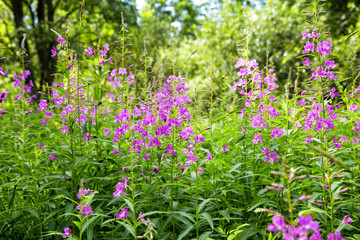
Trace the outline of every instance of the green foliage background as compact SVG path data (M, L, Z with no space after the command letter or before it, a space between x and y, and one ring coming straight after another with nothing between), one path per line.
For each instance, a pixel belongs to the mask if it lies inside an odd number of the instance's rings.
M152 60L151 66L154 73L150 78L160 74L168 75L166 71L174 52L177 66L187 77L188 82L201 90L209 84L212 75L219 89L224 84L230 84L237 78L231 73L234 61L241 55L240 49L245 28L246 14L251 33L249 57L265 65L267 58L271 66L276 69L279 87L279 91L283 91L283 87L290 75L295 76L297 71L291 68L298 61L296 57L302 52L301 33L306 27L306 15L300 12L306 9L306 0L290 1L280 0L258 1L202 1L196 4L192 0L146 1L146 6L139 9L134 1L105 0L85 2L84 19L82 27L79 26L82 1L59 1L52 4L57 6L52 23L47 20L39 24L36 16L32 16L36 11L40 1L21 1L24 13L22 28L16 28L14 22L14 13L11 9L12 1L4 0L0 2L0 31L4 48L1 55L6 56L7 72L12 71L20 67L14 60L19 60L19 44L23 33L27 33L29 67L33 72L35 82L39 90L44 69L40 67L36 44L50 45L58 38L49 28L61 33L68 30L71 32L69 41L76 43L79 52L83 51L87 43L97 47L98 42L116 45L120 30L122 13L131 37L133 59L139 59L144 53L144 46L146 46L147 54ZM340 71L344 76L355 73L349 66L354 68L358 64L357 57L359 53L358 36L346 41L347 36L359 28L359 13L360 0L333 0L326 3L327 12L321 17L322 25L327 25L339 58ZM35 34L42 28L41 36ZM130 64L141 65L141 61ZM349 60L354 64L344 64ZM53 80L49 76L48 85Z

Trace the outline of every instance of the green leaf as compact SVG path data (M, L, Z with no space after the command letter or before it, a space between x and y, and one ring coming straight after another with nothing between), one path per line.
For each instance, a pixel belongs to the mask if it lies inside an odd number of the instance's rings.
M127 205L130 210L135 214L135 209L133 207L133 203L129 200L127 198L123 198Z
M251 226L251 227L244 230L240 236L240 238L241 240L245 240L249 238L254 235L260 231L256 226Z
M87 220L86 221L83 225L82 228L82 233L88 228L90 224L96 220L99 216L94 216L92 217Z
M207 240L208 238L212 233L213 232L208 231L203 233L202 233L199 238L199 240Z
M34 209L30 208L25 208L24 210L30 213L34 216L40 221L40 217L38 211Z
M12 209L11 208L13 204L16 192L17 185L15 185L12 192L11 192L8 205L8 209Z
M77 227L79 230L80 232L81 228L81 223L78 221L73 221L73 222Z
M119 222L119 224L123 225L126 229L127 231L131 233L134 238L136 238L135 233L135 231L133 227L132 226L128 224L123 222Z
M209 224L212 229L214 229L213 219L212 218L212 217L206 212L202 213L201 215Z
M208 199L204 200L200 205L199 203L197 215L198 213L199 215L205 206L206 204L207 203L212 200L214 199Z
M189 225L191 226L186 226L188 227L184 229L180 234L177 239L177 240L181 240L182 239L190 233L193 228L194 230L194 225Z

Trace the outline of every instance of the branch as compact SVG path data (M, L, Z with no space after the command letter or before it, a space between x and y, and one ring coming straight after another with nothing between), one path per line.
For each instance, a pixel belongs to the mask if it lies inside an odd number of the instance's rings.
M62 0L59 0L55 3L54 8L55 10L59 5L61 1Z
M35 15L31 8L31 4L26 0L25 1L26 5L30 13L32 21L32 24L31 24L34 29L35 27Z
M347 167L343 162L342 160L333 156L329 153L323 150L309 144L304 144L308 147L319 153L321 155L327 158L328 158L344 168L348 168Z
M3 2L11 11L15 11L14 10L11 4L7 2L4 0L3 1Z
M60 24L64 23L70 15L76 11L77 9L78 8L73 8L71 11L66 14L67 15L61 18L56 22L55 21L54 26L53 28L57 29L56 28L58 24Z

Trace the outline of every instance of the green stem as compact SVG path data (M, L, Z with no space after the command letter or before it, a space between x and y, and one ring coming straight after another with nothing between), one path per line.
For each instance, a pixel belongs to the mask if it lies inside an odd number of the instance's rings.
M196 172L196 190L195 188L196 194L196 224L195 222L196 228L196 236L197 240L199 240L199 225L198 221L199 217L198 208L198 172Z

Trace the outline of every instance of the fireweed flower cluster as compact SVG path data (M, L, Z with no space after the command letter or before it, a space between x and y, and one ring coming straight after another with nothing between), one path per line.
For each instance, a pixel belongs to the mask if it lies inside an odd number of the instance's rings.
M105 79L101 79L102 90L90 84L94 76L85 76L79 77L77 56L68 48L70 44L65 38L59 37L57 46L51 50L52 56L57 58L59 64L62 68L65 78L63 82L52 84L48 98L40 99L38 111L43 114L42 125L48 124L47 120L51 120L64 137L75 139L74 135L80 134L81 144L88 146L97 142L101 136L111 144L110 156L119 160L123 155L130 154L133 158L130 163L143 160L153 176L173 164L176 169L172 180L177 180L189 167L194 169L198 176L204 173L204 169L199 166L202 158L212 160L211 152L199 153L199 147L206 139L196 128L188 107L192 103L187 93L189 89L186 85L183 77L172 75L165 79L165 83L142 98L131 96L130 87L136 80L132 66L113 68L113 61L109 56L110 46L106 43L98 52L94 46L87 45L84 54L93 61L98 70L97 74L106 73ZM283 135L287 135L289 129L277 127L273 120L280 116L279 110L275 107L276 99L272 94L276 90L274 69L265 69L265 73L261 71L256 60L248 61L240 57L235 66L239 79L232 88L239 93L244 103L239 116L243 121L242 132L251 136L251 141L254 147L262 146L261 151L264 162L279 162L279 154L274 150L276 143ZM324 94L326 100L325 104L313 97L308 97L314 92L303 92L297 104L304 109L302 120L293 122L296 128L303 131L306 136L305 143L312 143L323 133L332 131L344 116L340 118L338 112L340 105L331 105L331 101L335 99L341 94L333 87ZM274 232L279 231L285 239L321 239L319 225L311 216L300 217L297 226L291 219L291 224L287 225L284 215L278 214L272 218L273 224L268 226L268 230ZM324 58L331 53L332 43L329 38L322 42L318 40L322 35L316 29L310 33L303 33L303 39L307 41L303 51L304 54L315 53ZM311 70L310 80L319 82L336 80L333 70L336 66L333 60L326 59L323 66L314 66L314 62L310 55L304 58L303 65ZM20 89L20 93L14 99L29 102L36 97L31 91L33 84L28 78L31 73L25 69L24 74L14 74L14 87ZM129 178L128 166L121 166L125 175L115 186L114 198L126 197L135 191L128 182L143 178L151 179L143 173ZM332 202L348 189L339 187L331 189L332 179L345 177L338 172L334 172L331 168L330 175L325 173L321 176L312 176L320 181L325 191L332 195ZM290 191L290 184L297 179L305 178L304 176L294 177L295 169L291 167L288 173L278 173L285 177L285 184L273 183L267 188L287 195ZM80 202L77 208L83 218L94 213L87 201L90 190L80 187L77 196ZM358 137L350 136L330 136L334 148L341 149L344 144L358 143ZM290 214L298 202L308 200L311 196L302 196L294 200L288 199ZM323 197L309 203L331 209L329 201ZM128 219L128 208L124 207L116 215L116 219ZM360 108L354 103L350 103L347 110L356 113ZM360 133L360 120L354 122L354 134ZM330 233L327 239L341 239L341 233ZM138 216L140 222L148 225L151 220L145 220L142 211ZM351 224L352 218L345 216L341 224ZM7 92L0 92L0 104L6 99ZM63 237L70 237L71 229L65 227ZM47 157L53 161L57 160L55 154L51 154ZM222 152L228 152L230 147L223 145ZM354 90L353 96L360 93L360 87ZM245 122L250 122L246 129ZM41 142L39 147L45 149ZM133 173L133 165L129 171ZM89 151L85 147L82 151Z
M18 93L14 98L15 101L19 101L23 98L27 103L32 103L32 99L33 99L37 98L36 93L35 95L32 91L32 87L34 87L33 81L30 79L27 84L27 80L31 74L29 70L25 70L24 73L17 74L16 71L13 75L14 81L14 87L15 89L19 89L18 92Z
M0 92L0 104L4 102L7 96L6 95L10 92L6 91L4 92ZM0 110L0 115L2 115L6 114L6 110Z
M87 200L87 194L91 192L87 189L85 189L81 186L77 195L78 199L81 201L80 205L78 205L77 204L76 209L78 209L83 218L94 213L91 208L91 206L86 204Z
M311 138L320 139L321 143L320 147L326 151L331 151L333 155L341 148L343 144L357 144L357 139L356 130L347 136L341 136L333 134L335 127L341 127L344 116L340 117L339 111L343 112L341 104L333 104L343 90L339 92L334 86L337 78L334 72L336 64L331 58L333 44L330 38L320 39L328 33L322 31L324 28L312 25L309 31L303 32L303 40L307 41L304 47L303 54L306 54L303 64L305 69L309 69L311 74L308 81L317 88L311 90L302 92L298 102L299 106L306 108L302 116L304 122L298 123L297 127L300 127L306 136L305 143L312 144L316 143ZM340 232L334 233L335 213L335 201L340 199L340 193L347 191L347 188L342 188L340 184L335 183L336 179L340 179L345 176L340 173L344 170L336 171L337 165L333 160L329 159L315 157L313 160L320 159L323 172L317 175L309 175L315 180L325 189L324 194L309 202L318 207L322 207L329 213L330 221L330 232L327 239L342 239ZM315 233L310 239L322 239L319 233ZM351 106L350 96L342 98L348 100L347 107ZM315 3L315 11L319 11Z
M284 157L283 162L284 167L282 172L272 172L273 174L283 176L284 180L284 184L280 184L272 183L271 186L267 186L268 189L275 191L282 192L285 197L286 195L285 201L288 205L288 210L291 218L287 221L291 223L288 225L285 223L287 222L285 216L280 213L275 212L267 209L268 212L274 214L272 220L272 224L267 227L269 231L274 232L279 231L285 240L308 240L306 239L315 240L322 240L320 232L319 223L314 221L311 215L303 216L299 216L297 225L294 225L294 219L293 219L295 207L298 202L310 200L311 196L307 196L303 195L292 201L291 194L291 185L297 180L303 179L306 177L305 175L295 176L295 174L298 169L290 168L289 170L286 162ZM351 223L351 219L345 216L342 223Z
M286 225L284 217L274 216L272 219L273 225L268 225L268 230L272 232L280 231L283 236L284 240L307 240L309 234L319 229L319 224L318 222L314 222L311 216L312 215L305 216L307 217L300 216L298 222L298 226L296 226Z
M183 164L188 167L198 160L195 154L195 147L206 140L202 135L195 135L194 131L191 124L191 115L187 106L191 103L189 97L186 93L189 89L185 84L182 77L177 77L171 75L160 89L155 92L145 103L141 102L137 105L132 104L132 109L120 109L118 114L114 115L115 132L112 139L113 144L125 139L130 135L132 136L131 147L135 154L142 157L148 161L152 158L148 155L155 150L162 149L163 154L162 159L167 156L171 158L176 157L179 152L184 153L188 160ZM133 77L130 70L128 77L124 76L129 72L125 69L115 69L109 74L108 79L114 88L133 83ZM175 150L174 141L183 142L186 148ZM160 164L153 168L154 173L160 172ZM109 95L114 102L118 101L113 94ZM115 149L113 153L118 154L119 150ZM120 82L123 76L126 82ZM178 164L179 170L181 170L182 164ZM166 146L162 142L170 142Z
M189 89L185 84L183 77L169 76L164 85L143 101L138 101L132 98L129 93L126 97L124 93L135 80L135 77L130 69L122 67L114 69L110 69L107 78L107 82L111 87L107 94L108 99L104 99L105 95L100 98L92 98L85 92L86 82L77 80L77 57L67 48L69 44L61 40L59 48L53 54L63 66L67 75L66 84L54 82L50 90L51 100L41 98L38 111L44 113L42 124L47 124L46 120L52 120L61 133L70 137L70 143L74 139L75 127L80 131L82 141L91 143L95 131L97 136L101 132L115 144L113 154L118 156L122 150L120 142L126 142L129 146L127 150L133 154L148 161L153 160L152 152L159 151L163 152L162 158L156 160L157 166L153 168L154 173L161 171L160 159L176 157L180 151L186 156L187 161L177 164L180 175L185 167L190 167L198 161L195 151L196 147L206 140L201 134L196 135L191 123L191 115L187 106L191 103L189 97L186 93ZM90 57L103 69L106 62L112 63L112 59L106 57L109 50L109 44L105 44L98 54L91 45L84 54ZM124 175L123 182L116 184L116 190L113 194L115 198L126 194L127 181ZM84 217L94 212L84 202L77 206ZM100 121L113 119L113 126L99 130ZM96 103L112 101L117 112L115 112L105 104L100 105ZM206 157L211 160L211 154L207 152ZM197 172L201 175L202 169L196 168ZM183 142L184 148L179 144L174 142ZM85 133L83 126L88 126ZM162 142L171 142L166 145ZM179 150L174 149L179 146ZM175 180L179 176L174 176ZM123 216L127 215L123 212Z
M7 91L4 92L0 92L0 104L3 103L6 98L6 94L10 93ZM4 71L3 67L0 67L0 76L6 76L7 73ZM0 115L2 115L6 114L6 110L5 109L1 109L0 107ZM1 58L0 60L2 60L5 58Z
M84 90L87 83L83 81L79 81L76 67L78 63L77 57L67 47L69 46L63 38L59 38L58 41L60 44L59 53L54 46L53 57L57 57L58 63L62 65L65 70L67 78L65 81L67 84L53 82L50 90L51 98L50 102L46 99L41 99L39 105L39 111L44 113L42 122L43 126L47 123L46 119L51 119L55 123L58 118L60 123L57 127L61 133L66 134L70 133L74 134L76 126L83 126L87 125L96 128L99 120L100 119L104 120L112 116L109 113L110 109L109 106L98 106L99 99L96 99L86 96L86 91ZM109 50L109 44L106 43L104 47L96 58L96 60L103 69L104 67L105 62L113 63L112 59L106 57ZM92 136L89 131L85 132L82 130L79 132L83 135L81 139L85 142L89 142ZM95 55L94 49L90 47L92 50L91 54L86 55ZM51 109L48 108L48 105L52 105ZM109 130L107 134L111 134Z
M234 67L240 70L236 73L240 78L238 82L234 82L233 90L240 91L240 95L244 97L244 104L245 108L241 109L239 117L244 119L244 125L242 128L242 133L246 131L245 126L248 116L251 121L251 127L254 133L252 142L255 144L263 143L264 139L263 138L268 135L267 132L271 130L270 138L267 141L268 148L262 148L262 153L266 155L264 159L265 162L269 162L278 161L277 157L277 152L271 149L270 142L283 135L284 130L280 130L277 126L272 131L268 122L281 115L273 105L276 101L272 94L276 89L275 84L276 79L273 69L268 69L265 75L259 71L258 66L259 64L254 60L248 61L240 57ZM253 113L257 111L257 115Z
M337 79L333 71L336 66L334 60L327 59L330 53L331 55L333 44L329 38L322 42L319 38L323 35L318 28L314 28L310 33L306 32L303 32L303 40L307 40L303 53L306 54L310 52L317 54L317 62L310 59L311 55L308 57L304 57L303 65L312 72L310 79L318 89L313 90L317 93L317 98L308 97L309 92L302 92L299 102L299 105L308 109L307 113L304 117L304 123L302 124L302 130L308 133L318 133L324 136L335 127L335 121L339 119L339 115L335 111L340 108L340 105L331 105L330 101L336 98L339 94L333 86L326 96L325 91L332 82ZM311 142L311 135L307 135L306 143ZM340 145L336 145L338 143L334 139L334 144L337 148L341 148ZM319 65L318 61L324 64L323 65Z

